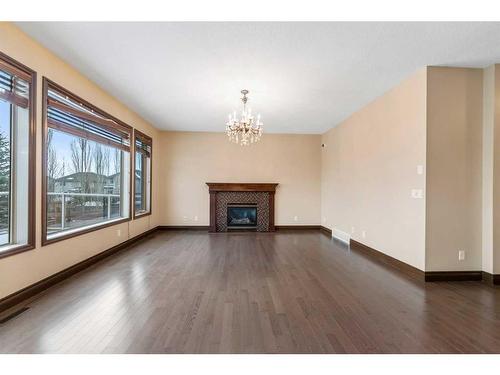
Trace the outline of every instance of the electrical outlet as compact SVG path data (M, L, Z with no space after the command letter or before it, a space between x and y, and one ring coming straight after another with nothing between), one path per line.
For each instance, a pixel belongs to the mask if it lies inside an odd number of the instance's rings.
M458 259L461 261L465 260L465 251L461 250L459 250L458 255Z
M323 221L322 219L323 223L326 223L327 220L326 217L323 217Z
M365 238L366 238L366 231L363 230L362 233L362 237Z
M187 216L183 216L183 221L186 222L188 221L188 217Z
M411 197L414 199L422 199L423 197L423 190L421 189L412 189L411 192Z
M351 227L351 233L354 234L355 232L355 227Z
M121 229L117 229L116 234L117 232L117 237L121 237Z
M198 216L194 216L194 221L197 222L198 220Z
M294 221L297 222L298 220L298 216L294 216Z
M422 175L424 171L424 169L423 165L417 165L417 173L418 175Z

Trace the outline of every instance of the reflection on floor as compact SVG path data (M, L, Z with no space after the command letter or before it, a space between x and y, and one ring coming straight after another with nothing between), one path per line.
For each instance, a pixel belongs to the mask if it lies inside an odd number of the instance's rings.
M489 287L478 282L426 283L415 280L348 249L316 231L282 231L274 233L242 233L210 234L202 232L158 232L145 241L52 288L29 304L30 309L0 326L0 352L45 353L417 353L500 352L500 289Z

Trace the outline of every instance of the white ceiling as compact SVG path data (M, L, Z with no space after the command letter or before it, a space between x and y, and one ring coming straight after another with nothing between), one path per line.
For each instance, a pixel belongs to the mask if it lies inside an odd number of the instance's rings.
M321 133L334 126L418 69L426 65L481 67L500 61L500 23L262 23L70 23L17 23L22 29L160 129L196 131L223 131L228 112L240 108L240 89L250 89L250 107L263 115L264 131L280 133Z

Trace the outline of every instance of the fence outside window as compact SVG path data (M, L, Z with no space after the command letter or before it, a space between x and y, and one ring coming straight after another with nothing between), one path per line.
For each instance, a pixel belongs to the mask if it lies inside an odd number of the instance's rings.
M64 192L47 192L47 215L48 233L51 234L66 230L94 224L111 220L121 216L120 203L120 194L114 194L75 193Z

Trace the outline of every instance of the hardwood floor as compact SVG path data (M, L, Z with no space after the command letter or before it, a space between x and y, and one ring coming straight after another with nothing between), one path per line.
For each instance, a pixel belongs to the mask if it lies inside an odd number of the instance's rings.
M480 282L424 283L354 252L317 231L282 231L274 233L242 233L210 234L202 232L170 231L158 232L132 248L108 259L50 289L28 304L29 310L0 325L0 352L5 353L500 353L500 289L487 286Z

